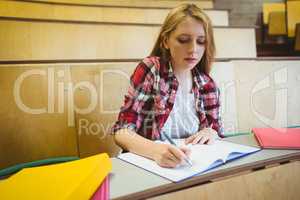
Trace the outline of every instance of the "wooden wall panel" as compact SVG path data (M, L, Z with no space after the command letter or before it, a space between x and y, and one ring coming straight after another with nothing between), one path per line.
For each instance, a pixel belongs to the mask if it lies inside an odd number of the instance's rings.
M224 200L229 199L236 200L243 199L247 200L258 199L265 199L280 200L284 199L289 200L298 200L300 193L299 189L300 185L300 162L298 161L287 164L262 170L243 175L241 175L218 181L203 185L197 186L187 189L159 196L149 199L154 200L166 200L171 199L175 200L188 199L217 199Z
M58 83L66 85L69 78L68 73L68 69L64 67L30 66L18 66L0 66L0 91L1 95L0 106L0 169L6 167L16 164L26 162L53 157L64 156L78 156L75 127L68 127L67 107L59 108L59 101L62 102L60 105L65 105L67 101L67 94L62 90L59 100L58 95ZM65 77L58 77L57 73L64 73Z

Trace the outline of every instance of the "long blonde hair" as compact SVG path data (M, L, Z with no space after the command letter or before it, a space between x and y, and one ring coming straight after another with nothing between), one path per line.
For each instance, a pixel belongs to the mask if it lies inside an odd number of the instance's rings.
M150 55L153 56L157 56L161 57L164 61L168 62L170 59L170 54L168 50L164 46L163 42L167 40L172 32L176 29L177 25L184 20L188 16L200 21L202 23L205 33L205 51L200 62L195 66L202 72L209 74L211 69L211 65L214 60L215 52L215 46L213 34L212 25L210 20L207 15L203 11L203 10L198 7L194 4L182 4L172 9L167 16L160 30L159 35L157 39Z

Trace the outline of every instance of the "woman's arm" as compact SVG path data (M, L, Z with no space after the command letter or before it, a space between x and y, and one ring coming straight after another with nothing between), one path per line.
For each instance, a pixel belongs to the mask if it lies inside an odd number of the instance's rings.
M121 129L115 133L114 137L115 141L120 147L133 153L135 153L153 160L159 165L163 167L167 167L171 168L175 167L179 164L184 162L184 160L190 153L189 149L182 147L179 149L169 144L156 143L139 135L136 133L128 129Z

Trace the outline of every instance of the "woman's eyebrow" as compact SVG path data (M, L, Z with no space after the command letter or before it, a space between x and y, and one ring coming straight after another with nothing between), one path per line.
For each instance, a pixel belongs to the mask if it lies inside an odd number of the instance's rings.
M189 37L193 36L191 34L187 34L183 33L184 34L179 34L179 38L181 36L185 36ZM205 35L200 35L198 36L196 37L198 38L205 38Z

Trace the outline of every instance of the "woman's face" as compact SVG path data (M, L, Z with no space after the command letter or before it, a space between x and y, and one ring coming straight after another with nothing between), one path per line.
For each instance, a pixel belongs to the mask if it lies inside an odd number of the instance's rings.
M177 25L176 29L171 33L168 39L164 43L166 48L170 50L171 57L171 61L174 71L180 72L190 70L195 67L195 66L201 59L204 53L205 49L205 32L203 26L201 22L191 17L187 17L187 18Z

